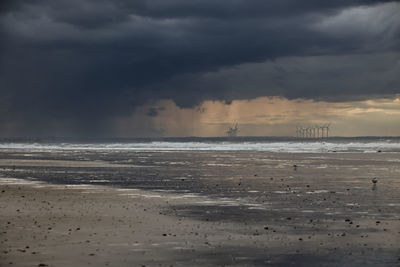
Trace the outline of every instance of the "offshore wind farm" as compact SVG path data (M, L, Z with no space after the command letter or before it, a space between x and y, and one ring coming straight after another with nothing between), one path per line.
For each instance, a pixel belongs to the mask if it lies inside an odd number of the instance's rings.
M296 137L299 138L328 138L329 136L329 132L331 124L332 123L328 123L328 124L319 125L305 126L307 127L301 126L297 126L296 129Z

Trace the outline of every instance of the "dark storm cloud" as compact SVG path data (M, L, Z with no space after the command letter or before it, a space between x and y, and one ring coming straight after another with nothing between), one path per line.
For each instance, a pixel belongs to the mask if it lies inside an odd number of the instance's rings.
M102 123L104 119L127 114L139 105L165 98L171 98L182 107L189 107L208 99L220 99L228 103L234 99L274 95L279 95L290 98L342 99L379 95L400 93L399 80L389 73L391 68L398 69L398 61L385 62L388 52L396 58L400 44L400 23L398 16L399 2L357 0L319 1L286 0L282 1L240 0L223 1L219 0L138 0L134 1L86 0L63 1L59 0L14 0L1 4L0 85L0 123L20 121L44 126L50 121L75 121L81 127ZM372 78L386 73L389 80L375 83L354 81L352 72L357 72L360 68ZM343 55L361 55L345 58L340 63L331 58ZM267 65L251 72L253 62ZM322 60L308 65L308 61L317 57ZM314 69L318 71L320 78L313 76ZM291 61L280 61L285 58L297 58ZM361 63L367 61L371 68ZM309 67L302 71L303 64ZM375 61L369 61L372 54ZM373 66L377 62L380 69Z
M161 111L165 110L165 107L152 107L150 108L149 108L146 114L146 115L151 117L155 117L159 115L159 111Z

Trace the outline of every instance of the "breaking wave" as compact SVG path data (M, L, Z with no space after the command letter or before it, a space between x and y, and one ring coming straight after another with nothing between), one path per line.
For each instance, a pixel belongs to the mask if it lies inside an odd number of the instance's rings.
M0 149L7 150L55 151L66 150L90 150L133 151L232 151L254 151L277 152L304 153L346 152L362 152L366 153L385 152L400 152L400 140L376 140L370 141L353 139L350 141L272 141L243 141L239 142L227 141L161 141L133 142L81 143L65 142L61 143L23 142L6 142L0 143Z

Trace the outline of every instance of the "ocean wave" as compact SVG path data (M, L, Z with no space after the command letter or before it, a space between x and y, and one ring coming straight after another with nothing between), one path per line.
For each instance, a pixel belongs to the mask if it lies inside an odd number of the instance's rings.
M400 141L393 142L383 141L368 142L362 141L358 142L353 140L352 142L323 142L319 141L301 142L208 142L171 142L165 141L143 142L117 143L22 143L14 142L4 143L0 143L0 149L5 150L55 151L66 150L85 150L90 151L94 150L105 151L157 151L161 152L178 151L252 151L300 153L315 153L338 152L361 152L365 153L388 152L400 152Z

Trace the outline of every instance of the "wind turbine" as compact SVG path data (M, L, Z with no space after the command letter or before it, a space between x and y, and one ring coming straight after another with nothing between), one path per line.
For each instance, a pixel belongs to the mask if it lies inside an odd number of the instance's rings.
M329 136L329 128L331 124L332 123L328 123L326 126L327 132L327 139Z
M326 128L322 125L323 126L319 126L319 129L321 129L321 138L324 138L324 128Z
M317 132L317 136L315 137L319 138L320 136L319 131L320 133L320 130L319 125L316 125L314 126Z
M312 131L311 127L307 127L307 137L310 138L312 137Z

